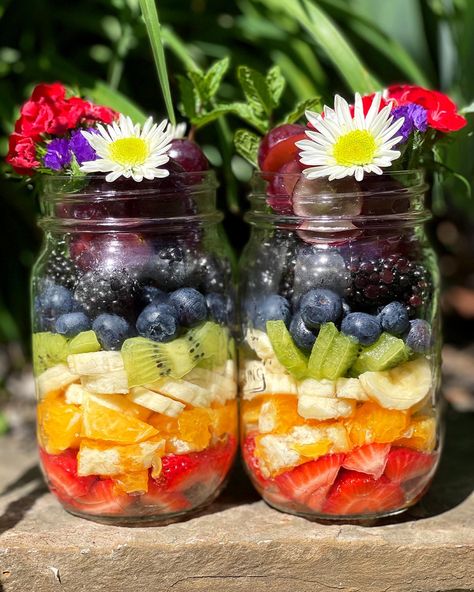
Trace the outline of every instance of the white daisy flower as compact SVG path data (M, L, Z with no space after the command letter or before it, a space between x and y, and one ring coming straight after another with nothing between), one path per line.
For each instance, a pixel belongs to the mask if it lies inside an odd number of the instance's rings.
M177 123L174 127L173 139L182 139L185 137L186 133L187 126L186 122Z
M296 146L303 150L299 153L301 164L311 165L302 172L309 179L328 177L329 181L353 175L357 181L361 181L366 173L382 174L382 167L387 167L401 155L400 151L391 149L404 138L395 135L403 124L403 117L393 122L390 104L379 111L382 93L375 94L367 115L364 115L361 95L357 93L355 97L354 112L352 116L348 104L340 95L335 96L334 110L328 107L324 107L324 116L307 110L306 117L315 130L306 130L307 139L296 142Z
M174 136L174 127L165 120L158 124L154 123L151 117L147 119L142 128L140 124L134 124L130 118L121 114L118 120L109 125L97 125L97 133L82 131L84 136L97 154L97 160L84 162L80 168L83 172L90 173L102 172L107 173L106 181L113 182L121 176L128 178L132 177L137 183L145 179L163 178L169 175L169 170L159 167L169 162L169 157L166 153Z

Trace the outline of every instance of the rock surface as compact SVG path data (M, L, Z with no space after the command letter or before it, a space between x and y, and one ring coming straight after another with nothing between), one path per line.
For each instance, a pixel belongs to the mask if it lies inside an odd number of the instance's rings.
M238 466L225 492L206 512L185 522L154 528L131 528L100 525L66 514L46 490L36 464L36 453L21 449L11 437L0 440L0 592L97 592L131 590L189 592L208 591L323 592L333 590L348 592L460 592L474 589L474 464L472 460L473 415L449 411L447 445L438 474L430 491L423 501L402 516L369 526L318 524L274 511L259 500Z

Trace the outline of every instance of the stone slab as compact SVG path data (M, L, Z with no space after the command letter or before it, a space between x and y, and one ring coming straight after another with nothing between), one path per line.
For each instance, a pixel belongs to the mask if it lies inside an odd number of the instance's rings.
M67 515L46 490L37 467L35 452L22 450L12 438L0 439L0 499L0 592L116 592L142 590L153 592L249 591L256 592L323 592L336 590L347 592L450 592L474 590L474 466L472 451L473 413L448 413L447 447L434 483L425 499L406 513L377 525L320 524L277 512L260 501L240 468L236 467L226 491L207 511L187 521L160 527L136 528L105 526Z

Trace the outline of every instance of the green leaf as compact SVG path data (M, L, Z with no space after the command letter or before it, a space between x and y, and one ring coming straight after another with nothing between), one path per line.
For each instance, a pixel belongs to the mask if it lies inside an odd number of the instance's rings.
M255 134L245 129L238 129L235 134L234 139L235 148L238 153L253 166L256 168L258 167L258 151L261 138Z
M193 84L191 82L189 79L181 75L177 75L178 82L180 94L182 111L184 116L191 120L196 116L196 98Z
M307 110L312 111L317 111L321 110L322 106L320 97L315 97L298 102L294 109L289 113L285 117L283 123L294 123L301 119L304 115Z
M230 59L227 57L214 63L207 71L204 76L203 84L207 100L212 99L216 94L219 88L223 78L228 70L230 63Z
M165 104L170 122L175 125L176 121L169 83L169 79L167 70L160 24L157 10L155 0L139 0L141 9L152 50L160 84L162 89Z
M266 76L266 82L272 98L274 107L278 106L280 101L281 97L286 85L286 79L282 76L281 71L277 64L269 69Z
M197 97L196 104L196 110L198 113L206 102L206 95L204 87L204 74L200 71L193 70L195 71L188 71L187 73L188 77L192 83Z
M191 119L191 123L196 126L197 129L199 129L218 119L223 116L228 114L232 112L232 108L228 105L218 105L210 111L198 115Z
M239 66L237 72L237 76L245 96L251 108L258 117L265 113L269 118L275 105L266 80L264 76L258 72L246 66Z
M246 103L235 102L228 105L230 108L229 114L230 113L234 114L245 122L253 127L263 134L267 132L269 128L269 122L267 118L263 118L255 113L250 105Z

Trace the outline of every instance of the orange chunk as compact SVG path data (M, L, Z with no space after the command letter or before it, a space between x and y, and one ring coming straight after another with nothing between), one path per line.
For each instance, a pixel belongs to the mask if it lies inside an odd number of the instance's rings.
M241 412L242 422L245 427L258 424L259 415L261 406L265 399L266 398L260 397L256 397L251 400L241 400Z
M236 435L237 429L237 400L233 400L222 406L209 410L211 421L211 429L213 434L217 437L227 434Z
M176 417L170 417L160 413L154 413L148 418L147 422L155 428L162 437L176 436L179 430L178 421Z
M147 493L148 489L148 481L149 475L148 470L139 471L118 475L114 478L115 484L121 492L129 494L140 494Z
M365 444L376 443L390 443L402 437L408 427L409 421L408 415L404 412L396 410L391 410L383 408L377 404L370 402L366 402L358 407L353 417L349 420L346 423L350 438L354 446L361 446Z
M83 417L82 436L93 439L110 441L125 444L132 444L146 440L158 434L158 431L152 426L147 424L131 414L109 405L110 395L100 395L89 393L85 398L83 404ZM124 409L128 410L128 400L125 404L125 398L124 397Z
M308 444L295 444L291 447L301 455L310 458L314 459L327 454L330 450L332 446L331 440L327 439L323 439L317 442Z
M199 408L189 410L185 410L178 418L179 432L178 437L191 445L195 451L202 450L208 446L211 438L210 428L211 424L211 418L208 410Z
M265 433L286 433L296 426L305 424L305 420L298 414L297 409L298 401L297 397L290 395L281 395L274 397L270 397L265 400L261 407L259 417L259 431Z
M406 436L395 441L394 444L398 446L403 446L425 452L432 452L436 445L436 419L432 416L421 416L412 418L412 420L406 432Z
M80 438L82 422L82 415L80 406L66 404L60 392L52 391L39 403L37 411L38 429L38 438L41 445L49 454L57 454L69 448L78 448L80 443Z

